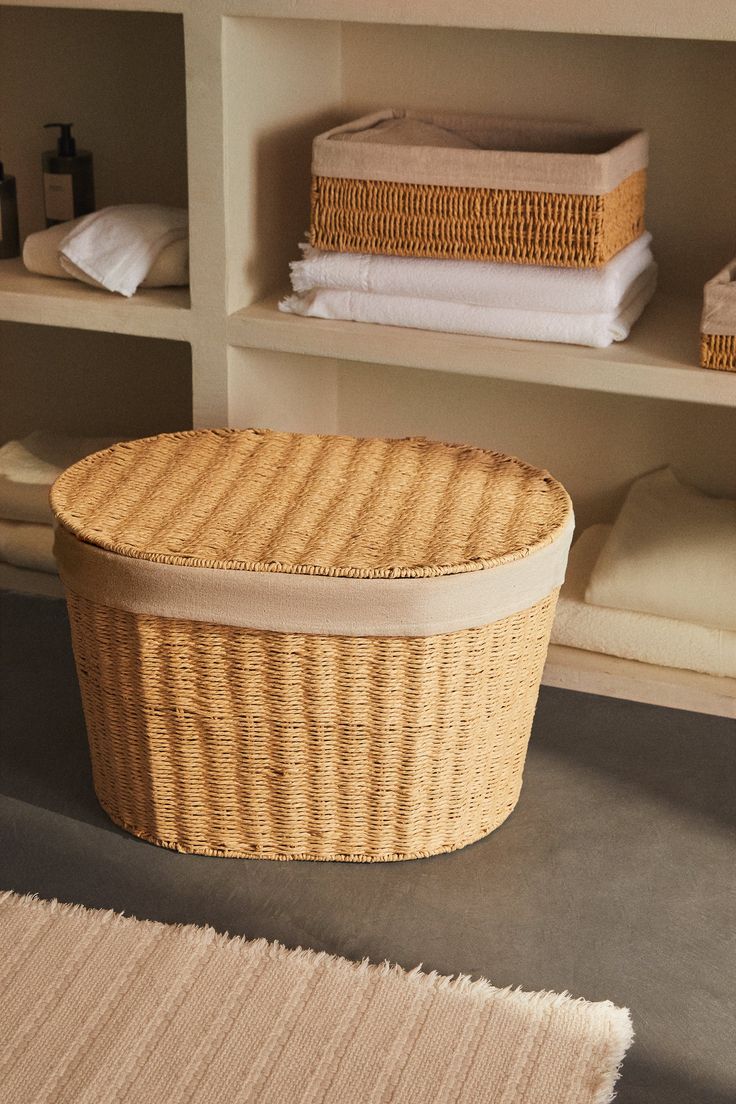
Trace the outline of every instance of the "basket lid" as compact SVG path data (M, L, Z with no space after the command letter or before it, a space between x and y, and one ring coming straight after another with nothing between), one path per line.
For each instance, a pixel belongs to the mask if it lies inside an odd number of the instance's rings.
M443 444L416 437L398 440L309 435L262 430L215 430L180 432L120 443L86 458L64 471L52 488L51 504L58 523L81 540L123 556L184 566L361 578L408 578L464 573L519 559L555 540L570 525L571 503L563 487L546 472L502 454L468 446Z

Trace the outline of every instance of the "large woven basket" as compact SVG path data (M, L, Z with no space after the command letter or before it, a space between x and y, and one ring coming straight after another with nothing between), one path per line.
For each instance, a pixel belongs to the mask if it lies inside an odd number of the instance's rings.
M538 123L475 115L429 114L384 110L319 135L313 143L310 242L319 249L344 252L524 263L570 267L599 267L643 233L648 142L644 132L603 130L579 124Z
M413 439L399 441L310 436L264 431L214 430L172 434L116 445L69 468L55 483L51 499L57 522L56 552L67 595L98 799L113 821L145 840L183 851L248 857L377 860L417 857L461 847L495 829L515 806L556 600L570 541L573 517L567 493L547 474L501 454Z
M736 371L736 258L726 266L705 285L701 329L700 363L703 368L730 371Z

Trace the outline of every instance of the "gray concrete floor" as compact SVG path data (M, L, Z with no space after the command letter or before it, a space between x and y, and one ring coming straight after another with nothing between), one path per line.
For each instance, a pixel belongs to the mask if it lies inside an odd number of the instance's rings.
M194 922L250 937L260 936L358 958L485 976L496 985L568 991L590 999L608 999L631 1007L637 1035L620 1083L618 1104L732 1104L736 1099L736 902L734 893L736 725L726 720L543 688L519 806L507 823L486 839L457 853L407 863L373 864L278 863L179 855L136 840L113 826L95 803L63 602L5 594L0 595L0 886L168 922Z

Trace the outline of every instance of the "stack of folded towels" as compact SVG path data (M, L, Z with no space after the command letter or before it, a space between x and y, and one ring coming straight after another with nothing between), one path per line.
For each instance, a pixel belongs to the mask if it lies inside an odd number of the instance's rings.
M107 290L129 298L141 287L186 286L189 282L188 214L185 209L145 204L132 204L109 207L30 235L24 240L23 263L28 270L39 275L77 280L94 287Z
M680 482L667 467L635 481L613 526L596 524L583 532L571 550L567 578L561 592L551 638L556 643L658 665L699 671L718 676L736 676L736 501L711 497Z
M644 233L599 269L577 269L515 264L326 252L302 244L303 258L291 264L291 280L294 292L279 304L281 311L312 317L349 320L492 337L570 343L602 348L625 338L653 295L656 286L657 268L651 252L651 234Z
M91 453L107 447L117 439L74 438L36 431L22 440L13 440L0 447L0 562L35 572L57 573L53 552L53 519L49 503L49 493L52 483L65 468Z

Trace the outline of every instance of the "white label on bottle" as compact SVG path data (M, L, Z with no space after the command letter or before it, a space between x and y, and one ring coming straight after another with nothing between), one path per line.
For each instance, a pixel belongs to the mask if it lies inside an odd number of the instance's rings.
M50 220L66 221L71 220L74 216L73 179L71 174L56 174L45 172L44 177L44 194L46 218Z

